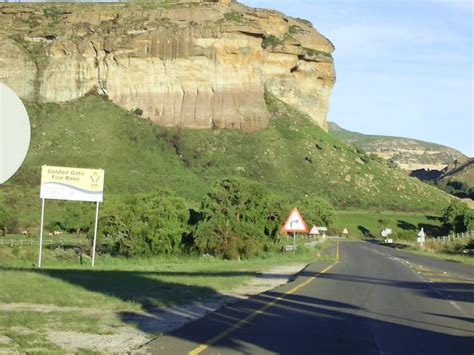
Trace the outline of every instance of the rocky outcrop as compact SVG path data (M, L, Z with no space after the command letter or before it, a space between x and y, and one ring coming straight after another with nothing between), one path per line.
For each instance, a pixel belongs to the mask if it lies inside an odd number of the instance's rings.
M464 154L452 148L441 145L408 138L371 135L367 135L346 130L342 128L333 122L329 122L329 132L337 138L345 142L356 146L364 150L365 152L377 155L396 164L402 169L409 171L425 170L430 171L438 171L438 173L428 174L431 180L438 178L441 171L454 162L461 163L468 159ZM427 175L421 171L414 175L421 174L422 176Z
M172 4L121 4L94 5L94 8L77 4L5 4L0 6L0 79L25 99L40 102L62 102L72 100L92 92L106 95L115 103L129 110L139 109L154 122L166 126L205 128L237 128L247 131L265 128L270 120L264 101L264 91L268 90L284 101L309 114L316 123L327 130L326 116L328 109L330 92L335 80L335 73L331 54L334 49L330 41L321 35L306 21L288 17L278 12L248 8L242 5L228 1L211 2L195 0Z

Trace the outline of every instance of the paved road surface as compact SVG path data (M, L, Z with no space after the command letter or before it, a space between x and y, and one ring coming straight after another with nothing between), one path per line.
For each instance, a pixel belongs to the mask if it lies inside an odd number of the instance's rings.
M144 350L160 354L258 354L436 354L474 355L474 267L419 256L364 242L339 242L339 260L336 264L313 263L293 282L245 301L226 307L149 344Z

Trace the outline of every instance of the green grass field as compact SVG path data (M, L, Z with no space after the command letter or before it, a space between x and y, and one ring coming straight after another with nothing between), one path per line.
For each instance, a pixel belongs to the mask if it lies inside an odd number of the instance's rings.
M334 226L335 230L340 231L347 227L350 236L359 238L362 237L381 237L380 233L383 227L392 229L394 237L398 239L415 240L420 229L423 228L427 236L439 236L447 233L442 227L442 222L438 216L429 214L410 212L412 213L405 212L383 211L376 210L372 211L368 210L337 210Z
M143 317L152 317L153 308L159 306L170 306L203 301L217 293L234 289L253 279L257 273L275 266L297 263L307 263L318 260L332 260L333 255L321 256L321 246L311 249L301 249L297 253L278 254L242 261L228 261L211 257L166 257L146 259L128 259L99 256L94 270L88 263L81 265L75 255L44 248L43 268L38 269L31 266L36 263L38 249L31 247L0 247L0 310L0 335L0 351L9 350L30 353L66 352L49 340L48 334L57 331L72 331L88 335L113 334L126 325L136 326L124 318L123 314L139 314Z

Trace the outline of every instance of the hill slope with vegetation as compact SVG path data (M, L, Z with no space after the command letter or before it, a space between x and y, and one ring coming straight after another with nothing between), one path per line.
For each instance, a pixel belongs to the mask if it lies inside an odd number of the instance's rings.
M471 158L463 163L449 170L438 178L436 182L437 186L441 188L445 191L461 198L468 198L474 201L474 158Z
M368 135L350 131L342 128L335 123L329 121L329 130L330 134L344 142L358 147L369 153L376 154L384 159L392 161L405 170L430 169L441 170L455 161L462 162L468 158L465 155L452 148L437 144L408 138L374 135Z
M236 130L162 128L100 97L90 96L68 103L27 104L27 108L32 122L32 143L25 162L13 179L0 187L0 198L4 205L16 212L21 226L36 224L39 214L39 190L41 165L50 165L101 168L105 169L105 199L113 195L128 195L141 192L148 192L158 187L170 189L186 200L190 206L196 207L215 182L230 177L240 177L263 185L270 191L291 201L314 196L323 197L338 208L371 208L413 211L440 210L449 202L447 195L408 176L398 169L389 167L382 159L367 155L339 141L319 128L305 115L267 93L266 100L271 117L270 127L249 134ZM50 201L52 210L65 203Z

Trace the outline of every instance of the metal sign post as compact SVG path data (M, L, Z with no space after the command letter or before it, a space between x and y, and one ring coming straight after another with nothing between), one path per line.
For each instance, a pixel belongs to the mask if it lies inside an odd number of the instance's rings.
M96 248L97 230L98 224L99 206L99 202L97 202L96 207L96 214L95 218L94 235L93 242L92 261L92 267L94 267L95 263L95 254Z
M296 253L296 232L293 232L293 249L295 255Z
M40 200L42 200L41 209L41 215L40 232L39 251L38 263L38 267L41 268L42 250L43 233L44 225L44 212L45 204L45 200L44 198Z

